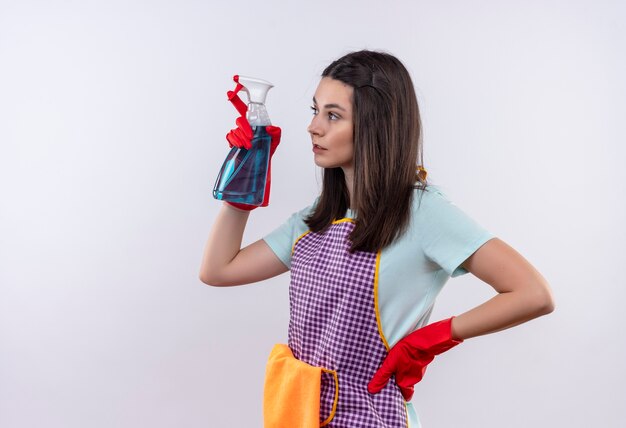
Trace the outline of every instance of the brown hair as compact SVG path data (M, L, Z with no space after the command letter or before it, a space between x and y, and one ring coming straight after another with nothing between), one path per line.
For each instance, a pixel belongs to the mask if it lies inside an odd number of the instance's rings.
M349 237L352 244L350 251L366 251L375 252L390 244L406 230L410 220L414 189L425 189L427 185L422 155L421 122L416 94L408 71L397 58L387 53L364 50L350 53L333 62L323 71L322 76L338 80L353 87L354 165L353 200L349 201L349 195L342 168L323 168L323 185L318 204L305 221L313 232L323 231L335 220L343 217L350 206L356 215L355 227Z

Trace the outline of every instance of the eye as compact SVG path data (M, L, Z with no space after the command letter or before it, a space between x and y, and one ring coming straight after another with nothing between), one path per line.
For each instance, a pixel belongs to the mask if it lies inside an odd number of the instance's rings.
M328 112L328 116L329 120L334 121L335 121L341 118L341 117L336 114L332 112ZM310 107L313 113L313 115L317 115L319 111L315 106L312 106Z

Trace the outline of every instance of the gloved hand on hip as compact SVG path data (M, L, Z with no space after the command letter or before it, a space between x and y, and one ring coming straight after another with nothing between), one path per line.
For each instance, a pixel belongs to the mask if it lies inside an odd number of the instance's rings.
M252 148L251 143L253 136L253 131L246 117L248 108L245 103L241 100L237 94L243 87L238 81L237 75L232 78L237 84L235 90L227 92L228 99L238 111L240 115L236 120L237 127L231 130L226 136L228 142L230 147L238 147L248 149ZM266 127L266 132L271 136L270 153L270 158L268 164L267 176L263 202L260 206L264 207L268 206L271 183L271 159L276 149L280 142L281 134L281 128L270 125ZM242 210L250 211L258 207L257 206L225 201L229 204Z
M426 367L436 356L463 342L462 338L458 340L451 338L451 327L452 317L423 327L409 334L393 346L380 367L368 384L368 391L372 394L380 392L386 385L391 376L395 375L395 379L405 400L409 401L413 397L414 385L420 381L425 373Z

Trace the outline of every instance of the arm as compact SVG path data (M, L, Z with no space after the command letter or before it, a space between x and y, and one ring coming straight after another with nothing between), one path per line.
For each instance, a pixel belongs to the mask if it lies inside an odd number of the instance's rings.
M554 303L550 287L545 279L528 261L512 248L500 239L495 238L488 241L469 257L462 265L465 269L494 288L499 293L495 297L471 310L452 319L452 337L458 339L465 339L498 331L515 326L540 316L550 313L554 310Z
M212 227L205 247L199 274L200 280L206 284L216 286L230 286L241 285L256 282L276 276L289 270L279 259L265 242L261 239L241 249L242 237L249 215L249 211L240 210L224 202Z
M396 382L407 401L413 396L414 385L422 379L427 365L438 355L461 343L465 339L494 332L517 325L552 311L554 306L550 290L546 280L523 257L501 240L495 238L486 242L463 263L464 268L492 286L499 294L481 305L461 315L427 325L409 334L394 345L368 385L369 393L379 393L394 374Z

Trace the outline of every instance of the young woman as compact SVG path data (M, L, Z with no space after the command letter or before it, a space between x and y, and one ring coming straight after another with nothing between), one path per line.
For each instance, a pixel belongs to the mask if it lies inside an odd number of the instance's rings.
M421 122L414 88L407 70L396 57L383 52L363 51L350 53L327 66L313 98L313 117L309 127L315 164L323 169L323 190L313 203L295 214L268 235L241 250L242 235L252 206L224 204L213 226L203 256L199 279L213 286L233 286L264 280L291 270L290 295L289 347L296 359L325 370L322 374L319 417L321 425L332 427L417 427L420 423L410 402L413 389L434 357L469 338L502 330L551 312L554 306L549 285L539 272L515 250L468 217L435 186L428 184L422 164ZM481 305L455 317L429 324L429 319L436 297L448 279L469 272L494 288L498 294ZM239 127L228 135L232 145L249 142L250 131L240 120ZM273 132L273 153L281 137L278 127Z

